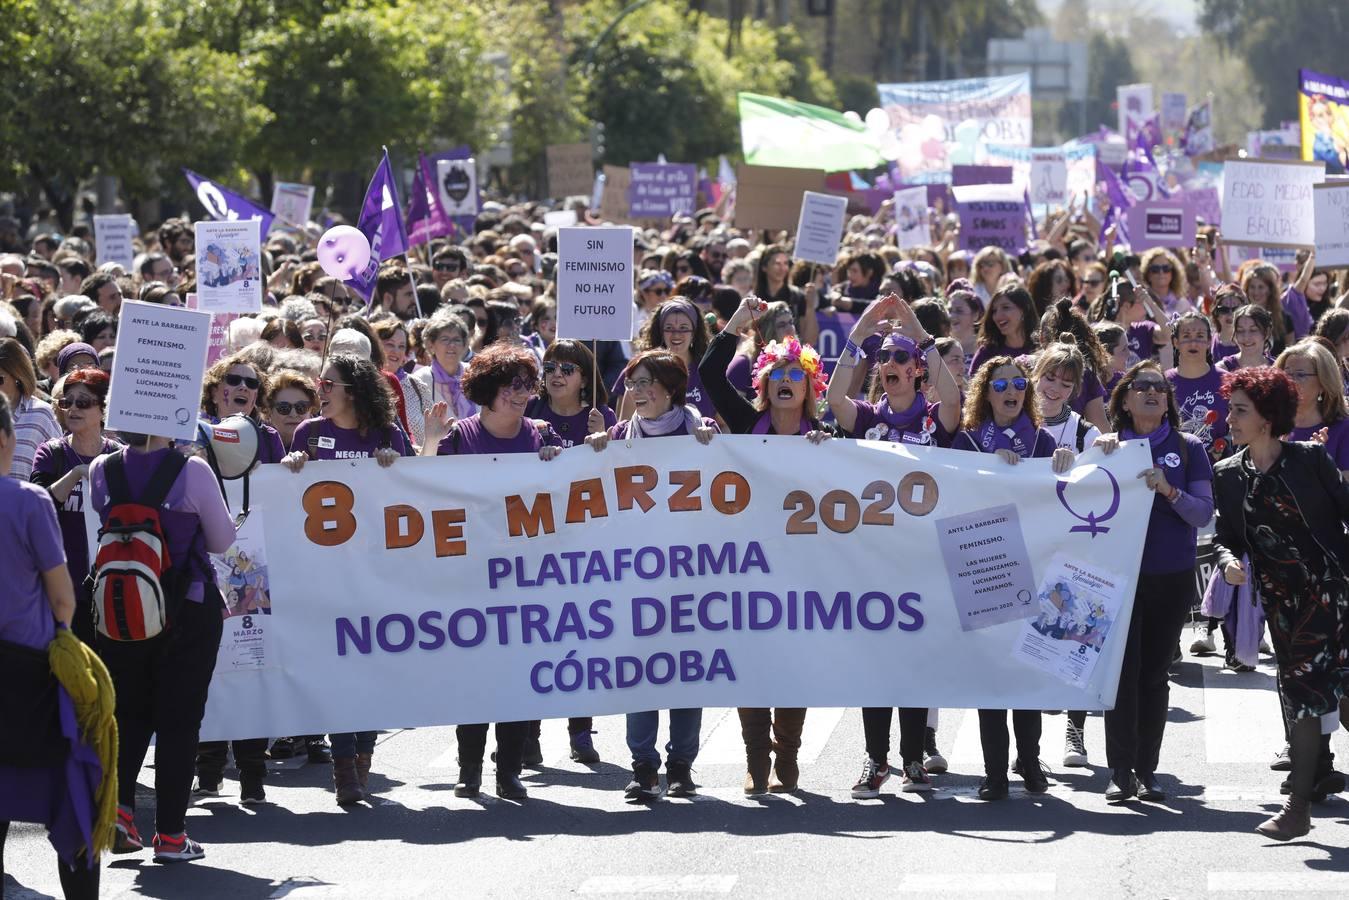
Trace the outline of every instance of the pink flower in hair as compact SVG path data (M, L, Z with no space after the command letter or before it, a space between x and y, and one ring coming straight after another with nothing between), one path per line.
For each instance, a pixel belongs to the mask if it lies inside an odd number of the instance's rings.
M760 353L753 367L752 384L756 391L760 389L761 379L778 364L784 362L797 362L809 377L818 397L822 397L826 391L827 381L819 354L813 347L801 344L797 337L793 335L780 342L776 341L769 342Z

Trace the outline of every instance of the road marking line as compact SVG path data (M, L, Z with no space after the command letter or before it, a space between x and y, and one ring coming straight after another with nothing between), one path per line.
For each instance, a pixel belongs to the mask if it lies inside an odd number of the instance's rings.
M1343 896L1349 893L1349 872L1309 872L1283 871L1279 872L1210 872L1207 876L1207 890L1211 892L1276 893L1286 894L1329 893Z
M735 875L642 875L638 876L597 876L586 879L577 890L581 894L635 894L696 893L727 894L731 892L739 877Z
M927 894L992 893L1002 895L1032 893L1056 893L1056 874L1051 872L1029 873L969 873L947 872L924 874L907 873L898 876L898 882L887 885L887 889L905 893L916 892Z
M1209 764L1269 762L1283 745L1283 739L1278 696L1270 669L1263 665L1251 673L1224 672L1219 665L1203 664L1204 727L1206 760Z

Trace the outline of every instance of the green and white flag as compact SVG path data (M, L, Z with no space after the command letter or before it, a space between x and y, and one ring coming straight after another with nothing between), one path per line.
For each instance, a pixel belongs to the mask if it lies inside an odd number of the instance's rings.
M841 113L820 106L743 92L738 94L743 153L746 163L753 165L823 169L830 172L856 169L865 170L886 164L879 148L879 138L859 122L852 122Z

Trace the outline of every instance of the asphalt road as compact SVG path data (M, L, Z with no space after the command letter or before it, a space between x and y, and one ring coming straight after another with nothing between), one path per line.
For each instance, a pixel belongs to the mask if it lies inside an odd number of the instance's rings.
M580 894L797 897L902 895L926 897L1349 897L1349 799L1337 797L1316 808L1309 838L1281 846L1252 831L1279 806L1279 775L1267 767L1283 740L1269 663L1246 675L1224 672L1213 657L1176 666L1161 780L1168 802L1108 807L1102 796L1107 778L1101 718L1088 718L1087 739L1093 769L1062 768L1063 715L1045 716L1041 755L1053 773L1048 795L1028 796L1015 776L1009 800L984 804L973 796L982 773L976 716L960 709L941 712L938 743L952 766L931 795L901 794L896 776L877 800L853 801L848 791L862 769L862 730L859 710L812 710L806 720L800 793L751 800L742 796L743 750L735 710L706 710L695 777L701 789L693 800L667 800L650 807L626 804L620 792L629 775L622 717L597 719L596 744L605 762L590 768L568 761L565 722L544 723L544 768L525 774L531 797L525 803L456 799L451 792L457 772L452 727L383 733L374 759L376 802L344 810L334 805L329 767L273 762L264 807L242 808L231 772L222 797L200 803L189 812L188 830L208 851L204 861L159 867L145 854L107 858L102 895L243 900L258 898L554 897ZM6 848L5 900L60 896L53 855L39 827L15 825ZM138 821L148 839L153 821L153 771L142 771ZM1349 766L1349 737L1343 729L1334 737L1338 768Z

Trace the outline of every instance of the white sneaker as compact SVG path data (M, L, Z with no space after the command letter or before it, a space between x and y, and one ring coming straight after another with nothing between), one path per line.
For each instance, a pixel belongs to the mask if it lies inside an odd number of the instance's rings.
M1191 655L1198 656L1204 656L1216 653L1216 645L1213 633L1207 631L1203 636L1195 640L1190 646L1189 651Z
M1070 719L1067 724L1063 762L1064 767L1089 767L1088 756L1085 746L1083 730L1077 727Z

